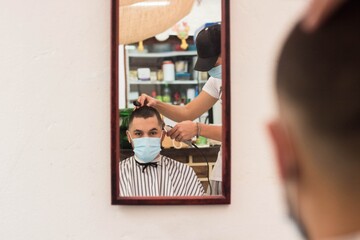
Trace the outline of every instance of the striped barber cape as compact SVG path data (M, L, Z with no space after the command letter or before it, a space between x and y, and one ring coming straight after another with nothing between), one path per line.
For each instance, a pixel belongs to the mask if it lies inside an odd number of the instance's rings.
M145 166L135 160L134 156L128 158L120 162L119 166L120 184L120 196L128 197L133 196L201 196L204 194L204 190L193 169L187 165L161 155L155 160L156 164Z

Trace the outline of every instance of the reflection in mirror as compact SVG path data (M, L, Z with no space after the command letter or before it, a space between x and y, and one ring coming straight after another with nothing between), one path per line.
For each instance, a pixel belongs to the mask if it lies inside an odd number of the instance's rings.
M228 85L225 80L229 78L228 55L228 33L228 17L223 15L228 6L228 1L214 0L200 1L189 0L135 1L121 1L117 4L114 0L113 20L113 52L112 67L116 68L112 78L112 204L179 204L230 203L230 161L229 106Z

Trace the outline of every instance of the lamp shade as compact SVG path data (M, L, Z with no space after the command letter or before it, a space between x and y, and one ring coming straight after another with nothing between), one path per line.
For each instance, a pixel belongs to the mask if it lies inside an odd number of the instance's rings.
M194 0L184 0L150 1L152 0L145 1L127 0L128 5L121 3L125 0L120 0L119 19L119 44L128 44L138 42L154 36L167 30L184 17L189 14L193 6ZM134 5L135 1L138 3Z
M144 1L142 0L119 0L119 3L120 7L123 6L130 5L136 3Z

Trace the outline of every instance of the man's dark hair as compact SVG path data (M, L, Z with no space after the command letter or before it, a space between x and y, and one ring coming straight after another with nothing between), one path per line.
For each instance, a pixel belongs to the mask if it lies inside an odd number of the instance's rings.
M129 119L129 128L134 118L142 118L146 119L150 117L156 116L157 119L160 127L162 128L164 124L162 119L159 113L155 108L146 106L145 106L138 108L133 111Z
M312 132L325 137L340 140L347 140L359 142L360 136L360 0L349 0L322 26L314 32L310 33L304 32L299 23L293 30L287 39L280 55L276 76L276 84L279 95L291 103L300 113L304 119L306 126L310 128Z

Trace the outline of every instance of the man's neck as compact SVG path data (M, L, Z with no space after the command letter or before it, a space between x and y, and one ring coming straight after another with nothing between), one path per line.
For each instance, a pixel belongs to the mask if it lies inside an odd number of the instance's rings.
M334 192L333 194L326 194L316 193L316 200L314 195L304 203L304 211L306 208L307 214L306 224L309 228L312 239L331 239L340 236L345 236L355 234L360 232L360 198L355 199L355 195L350 193L339 195Z
M345 235L333 237L329 239L324 239L327 240L360 240L360 231L356 233L353 233Z

